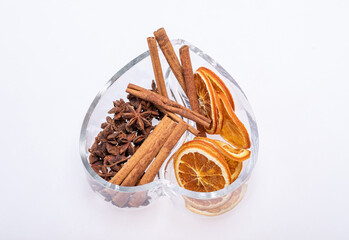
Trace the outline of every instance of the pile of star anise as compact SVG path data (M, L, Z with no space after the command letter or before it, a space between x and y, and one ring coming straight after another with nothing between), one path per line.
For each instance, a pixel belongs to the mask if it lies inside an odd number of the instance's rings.
M107 181L109 181L122 167L129 158L133 155L155 127L152 123L153 118L160 120L164 115L151 103L140 99L130 94L127 97L129 101L125 103L123 99L113 102L114 106L108 113L113 115L113 117L107 116L105 122L101 124L102 130L95 139L95 141L89 150L90 154L89 159L91 166L97 174ZM153 83L152 91L157 91Z

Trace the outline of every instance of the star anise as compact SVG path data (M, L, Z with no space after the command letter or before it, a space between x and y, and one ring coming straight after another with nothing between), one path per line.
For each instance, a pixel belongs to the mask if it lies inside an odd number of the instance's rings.
M107 140L109 144L117 145L115 144L117 144L117 139L120 134L120 132L115 132L107 136Z
M96 150L100 141L99 141L97 137L96 136L95 141L92 145L91 148L88 149L89 152L92 153Z
M106 143L106 147L109 154L114 155L115 155L115 156L119 154L119 149L120 147L114 145L109 143Z
M120 149L119 153L121 154L132 155L134 154L134 147L132 142L135 138L137 133L135 131L134 133L128 134L124 134L122 138L120 138Z
M130 157L127 157L123 155L117 154L119 155L113 156L115 155L108 155L105 157L104 158L103 165L106 167L111 168L116 165L127 161Z
M145 111L150 113L150 116L148 117L153 118L159 118L160 116L160 114L158 110L152 103L148 102L145 101L143 107L145 107L143 108L147 110Z
M109 141L108 140L107 137L114 132L113 127L110 125L106 126L97 136L97 141L100 143L101 142L105 143Z
M128 97L129 103L129 104L135 108L138 108L139 104L140 106L141 99L140 99L137 97L131 94L128 94L127 99Z
M102 158L108 154L106 147L106 145L102 142L98 144L96 148L93 152L93 154L97 156L98 157Z
M162 119L163 115L164 117L163 113L150 102L142 100L141 103L144 111L150 112L151 114L150 116L151 118Z
M163 113L156 108L152 103L143 100L133 95L129 94L127 97L129 102L126 102L122 99L113 102L114 107L107 113L112 114L112 116L106 116L106 122L102 123L101 126L102 130L100 131L91 147L88 151L90 152L89 161L92 168L99 176L108 181L120 170L131 156L135 153L154 128L152 125L153 118L160 119L163 117ZM152 84L152 91L158 92L154 81Z
M146 128L142 131L141 130L139 134L133 141L133 142L135 145L139 145L143 143L146 138L148 137L151 132L155 127L156 126L150 126Z
M131 106L129 104L129 113L124 113L123 116L124 118L129 119L129 121L126 126L127 127L129 127L135 124L136 128L140 130L144 130L144 128L151 125L151 123L147 118L151 113L147 111L145 112L141 112L142 110L142 105L140 104L136 110Z
M101 177L107 180L108 182L116 173L117 172L109 171L110 172L107 171L103 172L98 172L97 174ZM105 169L104 165L103 167L102 165L102 169Z
M126 109L127 111L127 107L126 104L123 99L118 100L120 101L115 101L113 102L114 106L108 113L110 114L114 114L114 120L119 120L122 116L122 115L125 111Z
M127 132L126 127L127 122L125 120L123 121L117 122L117 129L114 131L117 132L119 134L118 137L119 138L120 138L120 134L122 133L126 133Z
M92 164L98 161L99 159L100 158L93 153L91 153L89 157L89 161L91 165Z
M101 169L103 165L104 164L100 161L98 161L92 164L91 165L92 169L97 173L99 173L99 172Z
M150 90L156 93L158 93L158 89L154 80L152 80L151 88L153 88Z
M105 129L109 126L114 130L118 129L117 128L115 120L108 116L107 115L106 121L107 119L107 124L108 124Z

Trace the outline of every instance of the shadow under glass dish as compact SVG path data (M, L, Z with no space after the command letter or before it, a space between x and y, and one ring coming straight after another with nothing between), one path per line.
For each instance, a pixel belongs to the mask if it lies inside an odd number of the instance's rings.
M257 159L258 149L258 131L252 109L245 95L234 79L217 63L213 59L196 47L183 40L177 39L171 41L176 52L184 45L188 45L191 53L191 59L194 71L198 68L203 66L212 70L223 80L234 98L236 115L245 126L249 134L251 142L251 155L249 159L243 162L243 168L237 180L227 187L218 191L204 193L189 191L178 186L174 172L173 163L170 157L166 160L157 177L153 182L145 185L133 187L123 187L109 183L95 173L88 160L89 154L88 149L92 144L94 139L101 130L100 126L105 120L107 113L112 106L112 102L121 98L126 99L127 94L125 91L129 82L148 89L151 87L151 81L154 77L149 51L143 53L134 59L115 74L99 92L88 109L82 125L80 137L80 155L87 174L88 181L92 189L106 200L118 207L127 208L141 208L147 206L163 195L167 195L179 209L187 210L204 215L213 216L221 214L234 208L242 199L247 188L247 182L251 174ZM188 100L161 53L159 53L161 63L165 78L166 87L170 98L190 108ZM172 150L170 156L185 142L194 139L193 135L187 131ZM207 135L211 138L221 139L219 135ZM194 122L184 118L190 125L195 126Z

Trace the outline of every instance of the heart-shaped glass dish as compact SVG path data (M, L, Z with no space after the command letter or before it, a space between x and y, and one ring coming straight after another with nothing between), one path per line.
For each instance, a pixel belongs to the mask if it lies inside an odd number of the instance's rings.
M93 190L109 202L121 208L136 209L147 206L152 203L159 197L165 195L169 196L173 202L178 208L209 216L216 216L233 209L242 199L246 190L248 180L256 163L258 151L258 132L256 122L250 105L244 93L234 79L217 63L210 57L192 44L180 39L171 40L176 53L182 45L189 45L193 70L203 66L212 70L223 80L234 98L236 115L245 126L250 136L251 144L251 155L249 159L243 162L243 168L237 180L227 187L219 191L202 193L190 191L179 187L175 178L172 160L169 157L160 170L157 178L151 183L145 185L133 187L123 187L109 183L96 174L90 165L88 160L89 154L88 149L93 143L94 139L101 130L100 126L105 120L108 110L112 108L113 101L121 98L126 99L127 94L125 91L129 82L150 89L151 81L154 77L149 51L143 53L134 59L115 74L97 95L88 109L82 125L80 137L80 155L87 174L88 181ZM173 74L163 55L159 52L160 59L165 78L166 87L170 98L190 108L187 98ZM170 157L183 143L195 137L187 131L182 137L171 152ZM190 125L195 126L194 122L185 119ZM213 138L219 138L215 135L207 135Z

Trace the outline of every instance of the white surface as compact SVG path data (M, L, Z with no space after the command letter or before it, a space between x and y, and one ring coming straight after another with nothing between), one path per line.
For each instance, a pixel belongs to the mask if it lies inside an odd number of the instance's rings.
M0 239L133 239L137 237L145 239L208 239L349 239L349 181L348 132L349 48L348 18L349 2L344 0L322 1L201 1L197 3L154 1L94 1L1 1L0 2L0 52L1 162ZM205 218L186 215L176 210L166 197L143 211L124 211L102 201L90 189L86 181L78 150L79 131L85 112L98 91L113 74L140 53L147 49L146 37L163 25L170 37L185 39L206 52L222 65L238 82L248 97L256 115L260 134L260 150L259 159L251 180L248 196L236 210L219 218Z

